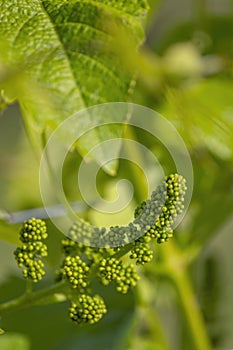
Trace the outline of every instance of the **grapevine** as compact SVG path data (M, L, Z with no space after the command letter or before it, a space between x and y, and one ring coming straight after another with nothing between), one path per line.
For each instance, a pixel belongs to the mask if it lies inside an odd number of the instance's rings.
M166 177L159 187L151 193L151 197L142 203L135 209L134 220L125 226L116 226L108 228L98 228L81 219L74 223L70 229L67 237L61 241L63 256L60 266L55 273L55 284L46 291L31 292L30 302L51 292L55 298L56 292L62 292L65 300L69 301L68 316L75 324L93 324L100 321L107 311L107 306L102 296L95 292L94 281L98 280L103 286L114 285L117 292L127 294L129 290L135 287L140 278L138 272L137 265L143 265L153 260L153 241L163 243L173 236L173 228L176 218L183 211L186 188L186 181L181 175L173 174ZM25 221L20 232L20 240L22 244L14 252L18 266L23 268L23 277L36 283L41 280L45 273L42 258L47 256L47 247L44 241L47 237L47 230L45 222L34 218ZM0 311L21 304L25 306L26 297L14 302L9 302L0 306ZM101 247L95 246L96 240L103 243Z

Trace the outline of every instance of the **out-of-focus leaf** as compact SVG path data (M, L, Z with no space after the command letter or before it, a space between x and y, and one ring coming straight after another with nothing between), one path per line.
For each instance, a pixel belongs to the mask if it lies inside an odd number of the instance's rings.
M16 5L13 0L2 2L0 9L1 16L0 29L0 36L4 41L5 49L1 55L5 61L6 65L27 73L29 80L18 82L18 88L14 89L13 95L18 99L22 109L27 127L35 132L44 132L47 126L54 128L63 120L74 113L89 106L107 102L126 101L131 90L132 75L121 69L117 56L109 53L107 47L109 41L114 42L114 37L110 28L113 24L126 29L134 40L134 45L138 46L143 38L143 31L140 24L147 11L147 5L146 0L133 0L125 2L120 2L113 0L80 2L76 0L69 1L59 0L54 1L48 0L18 1ZM122 126L117 126L109 131L107 127L104 134L94 130L91 137L83 138L78 143L78 149L83 155L96 144L113 135L117 136L123 131ZM112 162L112 167L106 167L107 171L114 173L116 162ZM118 150L112 150L113 159L117 157ZM96 154L95 159L99 160ZM7 90L12 95L12 91Z
M18 236L19 229L19 225L13 225L7 224L4 220L0 220L0 240L3 240L10 243L15 244L13 245L18 245L19 241L19 234Z
M198 156L198 162L194 166L194 178L195 180L192 204L195 213L192 220L192 224L188 227L191 233L191 240L199 242L201 246L217 233L220 228L232 214L233 210L233 196L231 163L227 167L226 162L212 159L210 154L203 152L203 154Z
M185 244L188 248L192 242L200 248L204 248L229 218L232 214L233 210L233 198L232 175L232 162L226 162L225 160L221 160L214 156L204 148L200 148L192 151L192 159L194 174L194 183L192 199L188 212L180 226L180 231L177 235L177 238L181 244Z
M220 158L228 160L233 159L233 81L226 79L215 78L215 79L204 80L197 84L179 90L169 89L167 93L167 102L160 110L161 113L175 124L187 144L193 147L206 147Z
M184 220L185 231L190 233L190 240L199 242L202 247L216 232L219 228L231 214L233 209L232 182L232 177L231 166L233 158L233 85L231 79L218 77L218 78L205 79L180 89L168 89L166 101L160 110L163 115L173 122L188 146L192 151L192 158L194 170L194 190L190 210L190 214Z
M0 349L3 350L29 350L30 348L30 344L28 339L25 335L19 334L10 333L6 333L6 334L0 336Z

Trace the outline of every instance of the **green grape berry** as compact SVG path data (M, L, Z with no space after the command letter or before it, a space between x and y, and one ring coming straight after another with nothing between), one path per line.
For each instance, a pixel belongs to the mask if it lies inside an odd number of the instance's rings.
M106 315L107 310L106 306L103 300L99 295L91 296L85 294L81 294L78 299L77 302L72 302L72 304L70 308L69 309L69 316L73 322L80 324L83 323L93 324L96 323L101 320L104 315L105 313Z
M32 219L25 221L20 232L20 239L23 245L16 249L14 253L16 261L19 267L24 267L23 272L24 278L32 280L35 283L39 282L45 274L44 268L44 264L40 258L47 256L47 245L43 242L47 237L47 228L45 222L39 219L32 218Z

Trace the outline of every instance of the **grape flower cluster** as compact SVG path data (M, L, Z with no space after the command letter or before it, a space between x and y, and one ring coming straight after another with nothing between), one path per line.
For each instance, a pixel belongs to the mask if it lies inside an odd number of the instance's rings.
M73 288L78 288L82 289L87 287L88 281L88 276L89 268L87 264L83 261L81 259L78 255L74 256L67 256L64 261L63 264L61 271L63 275L64 278L70 283Z
M99 275L101 282L105 285L109 284L111 282L115 281L117 286L116 289L117 291L123 293L121 294L126 294L131 287L135 287L139 278L135 269L133 265L132 264L128 265L123 265L123 264L122 260L112 257L109 258L101 260L99 266Z
M181 214L184 208L184 201L186 190L186 181L183 176L176 174L172 174L167 176L160 186L153 192L150 199L141 203L135 210L135 222L144 222L145 233L139 238L135 240L135 244L131 250L130 259L136 259L136 264L144 264L151 261L153 257L153 252L149 247L149 243L152 239L156 239L157 243L162 243L167 241L171 237L173 237L173 229L172 227L178 215ZM155 212L159 213L153 223L153 221Z
M55 277L56 283L60 282L60 286L64 287L66 297L71 303L69 310L69 318L77 324L93 324L97 322L106 314L107 310L104 300L92 290L95 288L94 278L106 286L112 283L116 285L116 291L125 294L138 283L139 277L133 262L137 265L142 265L149 262L153 259L153 252L149 245L153 239L158 243L166 242L173 234L173 228L176 218L184 210L184 198L186 190L185 180L181 175L173 174L166 177L159 187L154 191L149 199L143 202L136 208L134 220L126 226L115 226L108 228L98 228L81 219L74 223L70 229L67 237L61 240L63 259ZM33 218L24 222L23 226L20 232L20 238L22 245L16 249L14 253L19 267L24 267L23 272L24 277L37 283L44 275L44 264L40 258L47 256L47 247L43 240L47 238L46 224L40 219Z
M184 200L186 189L186 180L180 175L176 174L168 175L161 185L152 193L151 198L147 201L142 202L135 210L135 220L137 223L138 218L143 220L145 223L146 232L146 236L157 239L157 243L162 243L166 241L173 236L173 231L172 227L177 216L183 212L184 206ZM148 218L153 217L153 214L156 210L159 214L159 215L154 222L150 225L148 225Z
M78 297L77 301L73 301L70 308L69 309L69 315L70 319L76 323L80 324L85 323L92 324L96 323L106 314L107 310L107 309L103 300L99 295L89 296L91 295L82 294Z
M47 247L44 241L47 237L47 228L45 222L39 219L32 218L24 222L23 226L20 232L20 238L22 245L16 249L14 253L17 263L19 267L24 267L23 272L23 276L27 279L31 280L36 283L41 280L45 273L44 268L44 264L40 257L47 257Z

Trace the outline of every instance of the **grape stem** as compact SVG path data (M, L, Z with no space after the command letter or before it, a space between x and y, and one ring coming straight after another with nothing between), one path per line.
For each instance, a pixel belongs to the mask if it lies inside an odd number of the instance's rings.
M44 303L45 304L50 304L52 303L65 301L67 299L59 297L57 294L63 294L63 293L67 287L67 286L63 281L44 289L37 291L29 293L26 293L19 297L1 304L0 307L0 312L1 314L9 311L14 311L19 309L28 307L33 306L38 304L40 305ZM47 298L48 298L47 302L45 302Z
M176 243L174 241L166 243L166 246L160 248L161 261L158 266L150 264L146 267L147 271L152 273L154 275L159 275L166 276L173 284L176 290L188 327L194 346L196 350L211 350L212 348L206 331L206 327L193 288L189 275L188 266L188 260L187 255L182 253Z

